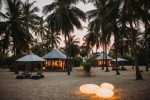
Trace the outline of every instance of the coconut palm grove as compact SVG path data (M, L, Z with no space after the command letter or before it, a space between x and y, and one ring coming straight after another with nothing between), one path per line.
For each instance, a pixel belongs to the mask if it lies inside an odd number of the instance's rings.
M42 1L43 2L48 2L41 8L37 4L40 0L0 0L0 100L56 100L60 99L65 100L101 100L106 98L106 100L150 100L150 80L149 76L150 60L150 0L56 0ZM78 5L81 3L85 5L91 4L94 8L84 12ZM76 34L77 29L82 32L79 34L85 34L80 40L80 35ZM100 85L106 83L106 86ZM82 23L87 23L86 26ZM83 31L85 28L87 32Z

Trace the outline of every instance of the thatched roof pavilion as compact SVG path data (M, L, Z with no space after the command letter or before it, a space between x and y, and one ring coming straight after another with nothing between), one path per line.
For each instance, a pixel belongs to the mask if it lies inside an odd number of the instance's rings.
M54 49L42 57L47 60L45 65L46 69L64 69L65 67L65 63L66 55L64 54L59 50L55 48Z
M108 66L112 66L111 62L112 58L108 56L105 52L101 52L100 54L101 55L96 58L97 64L97 66L101 66L106 64L106 56L107 58L107 62Z

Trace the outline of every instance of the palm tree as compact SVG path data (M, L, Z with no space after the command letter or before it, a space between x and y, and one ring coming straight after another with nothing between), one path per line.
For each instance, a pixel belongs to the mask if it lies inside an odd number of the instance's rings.
M122 42L125 35L127 39L131 41L131 49L135 64L136 68L136 79L138 80L143 79L140 73L138 65L138 54L141 47L137 44L139 44L137 37L139 37L139 33L138 30L140 26L140 21L144 21L143 22L145 25L145 29L148 29L149 24L149 20L148 15L149 17L149 11L150 7L149 5L149 1L145 0L89 0L89 2L93 2L94 4L95 5L100 5L98 6L94 6L97 8L97 9L90 12L89 15L89 19L93 19L90 22L89 27L90 25L91 30L95 30L97 32L101 31L103 34L102 36L105 42L106 36L109 40L107 32L108 33L113 32L113 33L115 37L115 42L119 41L121 40ZM129 26L130 31L127 35L126 31L128 28ZM109 27L109 23L111 27L110 28L106 27L108 25ZM118 46L118 44L116 44L115 47L116 49ZM120 38L120 40L116 39L119 38ZM123 42L122 43L123 45Z
M80 47L80 55L82 58L82 62L81 60L82 63L86 61L85 60L89 58L89 54L92 49L91 46L86 44L86 40ZM89 61L88 63L90 63Z
M89 0L90 3L91 1L94 5L96 9L92 10L87 12L88 18L90 22L88 26L89 28L89 30L91 30L95 33L101 33L100 37L101 39L101 43L105 43L103 45L103 51L105 47L105 51L107 54L107 44L109 44L110 38L110 32L112 31L110 31L108 22L105 17L106 17L108 10L109 12L108 6L109 8L109 0ZM106 62L106 70L108 73L109 69L108 71L107 61ZM107 60L107 58L105 59Z
M150 4L149 6L150 1L144 0L139 0L141 8L142 8L142 13L141 11L142 15L141 13L142 16L141 19L144 25L145 30L144 28L145 32L144 30L144 40L145 40L143 44L143 49L145 45L146 47L144 48L148 50L148 44L150 36L149 33L150 21L150 17L149 19L150 14L149 9L150 11ZM148 59L148 57L146 54L146 71L148 71L148 61L147 63Z
M37 2L36 1L30 2L30 0L26 0L25 2L21 2L22 6L22 13L24 17L22 17L26 19L24 19L25 21L25 25L23 26L27 29L26 30L30 31L35 32L35 31L38 27L36 26L39 25L40 19L40 17L36 14L39 10L40 9L36 6L33 5ZM30 47L34 45L31 45L34 43L32 43L31 42Z
M70 33L75 31L74 30L75 26L78 29L82 29L82 26L79 19L83 20L84 22L85 20L85 15L83 11L82 11L78 8L73 5L78 4L76 3L82 0L79 0L55 0L53 3L48 5L44 6L43 12L46 14L50 13L48 14L50 15L48 15L46 20L47 20L49 28L50 28L52 32L60 32L64 35L65 39L66 47L66 49L68 45L67 44L67 40L69 40ZM70 69L69 71L70 67L67 63L66 66L67 64L67 70L69 76L70 74ZM68 54L70 51L66 54L67 56L67 60L69 54ZM81 1L85 1L83 0Z
M90 48L91 48L93 47L96 46L96 53L97 53L97 51L100 46L103 46L103 51L104 51L104 44L106 43L102 41L101 36L102 35L101 33L94 33L95 32L89 31L89 33L85 35L83 39L84 39L85 43L87 46L92 46ZM104 70L104 59L103 60L102 70ZM92 50L92 54L93 54L93 50ZM104 55L103 55L104 56ZM104 57L103 57L104 58Z
M38 26L37 24L37 29L34 30L36 34L36 35L40 36L41 39L45 46L46 46L47 50L45 51L49 51L51 49L49 48L54 48L54 47L58 48L58 44L60 44L61 38L60 37L60 33L56 32L54 32L52 33L48 26L46 22L43 18L44 17L40 17L40 20Z
M68 55L72 58L72 61L71 62L71 58L69 61L70 65L72 65L72 63L73 60L74 63L74 59L76 55L77 56L80 52L80 51L79 42L80 44L79 38L76 38L76 35L73 35L72 37L71 35L68 42L71 42L67 44L69 44L68 47L68 49L67 47L65 51L68 52L68 51L72 52ZM70 69L72 70L72 66L71 67ZM74 64L73 63L73 65L74 65Z
M45 44L46 43L40 42L38 43L37 43L31 47L32 52L40 56L42 56L47 53L47 49L46 51L47 47L46 49Z
M50 37L49 33L50 35L50 30L49 30L46 22L43 18L42 16L39 21L39 24L37 25L37 29L34 30L36 36L37 36L42 40L42 44L45 46L46 50L45 52L48 52L49 51L51 47L49 37Z
M36 6L33 5L37 2L35 1L34 1L30 3L29 0L24 1L26 2L22 2L22 7L24 18L25 16L26 23L28 23L28 27L27 25L26 27L28 31L30 27L30 31L31 30L35 31L33 30L37 29L36 25L37 26L38 23L39 25L40 17L36 14L39 10L40 9Z
M34 3L35 5L36 1L34 1L30 3L29 0L24 1L26 2L22 2L23 12L23 14L28 15L33 15L33 13L36 17L38 15L34 14L39 11L39 8L38 7L34 7Z
M88 46L86 43L83 43L80 47L80 56L81 54L82 58L87 57L88 59L88 55L92 49L89 44Z
M56 47L57 48L58 48L58 44L60 44L61 38L60 37L60 33L53 33L49 31L49 33L48 31L46 36L47 38L47 42L46 43L51 45L52 48Z
M3 17L5 17L6 20L0 22L1 29L0 29L2 33L4 33L5 37L4 35L3 41L3 45L5 45L5 49L7 49L9 44L12 43L13 43L13 47L14 55L21 53L22 50L26 48L27 50L29 47L29 42L31 42L32 38L31 34L29 34L29 33L24 27L24 25L28 25L25 22L25 21L22 15L21 2L20 0L6 0L6 12Z
M3 42L3 45L6 47L3 49L8 49L8 47L11 43L12 47L12 49L14 53L14 55L19 54L23 52L27 52L28 49L29 51L30 46L29 44L31 43L33 38L29 31L29 27L30 29L34 28L35 23L37 23L37 21L33 17L31 13L29 15L25 14L25 10L23 8L23 3L19 0L6 0L6 13L0 14L3 16L0 16L6 19L0 22L0 28L1 33L5 34L4 35Z
M79 54L80 51L79 44L80 43L79 38L76 38L76 35L72 35L74 36L70 36L69 41L66 43L70 44L68 46L68 48L66 48L66 51L69 51L70 49L71 52L69 56L74 57L78 54ZM71 43L68 43L69 42Z
M112 1L114 0L110 1L108 5L110 5L106 8L109 9L110 9L110 10L106 16L107 21L111 23L108 24L110 29L112 32L114 36L114 41L115 53L116 65L115 69L116 67L116 74L119 75L120 75L118 68L118 63L117 59L118 55L118 51L119 43L118 44L120 37L121 39L121 34L120 30L119 25L117 22L117 19L119 19L119 13L120 1L119 0L117 1Z
M128 26L127 25L128 23L129 27L128 29L130 30L126 36L126 37L130 37L127 39L131 40L131 46L132 54L134 58L136 69L136 79L138 80L143 79L139 71L138 62L138 53L140 49L139 45L137 44L139 44L139 40L138 38L139 34L138 29L140 25L139 22L141 18L146 19L148 19L142 16L141 17L142 10L143 7L140 5L143 3L138 2L141 0L134 0L130 1L130 0L129 1L125 0L118 0L113 3L117 2L116 3L114 7L114 11L113 9L109 12L114 12L108 16L110 16L114 17L115 21L114 19L112 26L113 25L114 28L113 29L114 34L115 32L114 37L116 33L116 35L118 29L118 33L119 32L119 28L116 28L121 25L121 32L123 33L117 36L120 36L119 38L123 41L123 36L125 36L125 30L126 31ZM147 20L145 20L145 23L149 21ZM117 37L116 36L115 40L117 43L116 39ZM146 15L144 14L142 14L142 15ZM118 47L117 44L116 46ZM136 49L136 53L135 51Z
M139 0L139 3L141 8L141 12L139 13L143 13L141 15L141 20L143 21L145 29L145 32L147 30L150 24L149 22L150 20L149 15L150 17L150 11L149 13L150 7L149 3L150 5L150 1L148 0Z
M131 45L133 46L131 46L133 57L134 55L134 61L136 69L136 79L139 80L143 79L143 78L139 70L138 61L138 56L137 56L138 54L137 43L136 44L137 40L136 42L137 31L135 31L137 26L138 28L139 26L139 20L141 16L142 15L138 12L141 12L141 9L139 1L135 0L129 1L131 0L126 1L128 0L122 0L121 5L122 3L121 14L121 18L124 20L123 23L125 25L129 24L129 26L131 29L132 34L131 35L130 40L131 38Z
M40 37L43 42L46 38L46 35L48 31L48 27L46 22L43 18L43 15L41 18L40 16L39 23L36 27L38 27L34 30L35 34L36 35Z
M100 33L96 33L89 31L88 34L87 34L83 37L83 41L84 40L86 45L88 45L92 47L96 46L96 53L101 44L100 41L100 36L101 34Z

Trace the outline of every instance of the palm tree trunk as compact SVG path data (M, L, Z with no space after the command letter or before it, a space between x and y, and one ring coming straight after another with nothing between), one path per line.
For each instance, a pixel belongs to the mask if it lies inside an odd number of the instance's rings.
M16 53L16 45L15 42L14 42L14 46L13 46L13 52L15 57L17 53ZM14 41L14 40L13 40Z
M72 62L71 58L72 60L71 55L71 49L68 49L68 54L69 58L68 56L69 60L68 58L69 66L69 71L72 71ZM71 42L70 44L70 36L68 36L68 46L70 46ZM68 48L69 48L70 47L68 47Z
M70 65L69 65L69 56L68 56L69 53L68 51L66 53L67 58L66 58L66 69L67 69L67 74L70 75ZM66 45L66 51L68 47L67 41L66 38L67 38L67 36L65 35L65 45ZM69 38L69 37L68 37ZM68 39L69 40L69 39Z
M117 46L118 48L117 43L117 41L115 39L115 57L116 67L115 65L116 71L116 75L120 75L118 67L118 63L117 59L118 53Z
M106 57L105 64L106 68L106 72L109 72L108 66L107 55L107 45L105 40L105 49Z
M134 62L136 70L136 80L143 80L143 78L140 72L138 64L138 57L136 47L136 39L135 38L137 37L133 36L134 32L132 31L131 37L132 41L131 39L131 45L132 53L134 57ZM134 30L132 23L132 22L131 18L129 23L132 30ZM134 44L134 42L135 42L135 43Z
M148 73L149 69L149 66L147 64L146 66L146 70Z
M147 55L149 50L148 49L148 45L146 45L146 49L145 58L146 69L147 73L149 71L148 66L149 68L149 61L148 63L149 60L148 55Z
M52 42L52 50L54 47L54 42Z
M149 68L148 58L146 54L146 61L145 59L146 67L146 71L148 72L149 71L148 66Z
M103 61L102 59L103 63L102 66L102 70L104 70L104 42L103 44Z
M47 44L49 40L49 35L48 37L49 34L47 32L46 39L46 43L47 41L46 46L47 53L49 50L49 46L48 45L50 44Z
M140 72L138 64L138 59L136 51L134 55L135 55L135 62L136 74L136 80L143 80L143 78Z
M144 33L146 34L148 26L149 25L146 18L145 17L144 23L145 27L144 25L145 29L145 32ZM148 69L149 66L148 61L148 55L146 53L146 71L150 71ZM146 41L146 52L150 51L148 49L148 41L146 39L145 43ZM144 6L145 11L146 13L146 8ZM146 37L145 36L145 38L146 38Z
M115 54L116 68L116 75L120 75L118 67L119 67L118 64L117 58L118 56L118 41L119 39L118 35L115 35L118 33L117 29L118 31L117 27L117 23L115 19L113 23L114 23L113 27L114 25L114 31L115 41L114 46L115 44ZM122 44L122 46L123 46L123 45Z

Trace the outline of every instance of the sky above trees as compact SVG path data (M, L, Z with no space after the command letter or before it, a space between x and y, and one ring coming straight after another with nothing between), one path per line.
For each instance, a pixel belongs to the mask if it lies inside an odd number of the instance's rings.
M76 37L80 39L80 44L81 46L83 42L82 38L83 40L83 35L84 37L87 33L87 28L86 28L88 24L88 21L84 22L82 22L82 26L84 27L83 30L77 30L77 28L74 32L73 34L72 32L72 35L76 35ZM55 0L28 0L31 2L36 1L35 6L37 6L40 10L38 13L39 16L47 16L42 13L42 10L44 6L49 4L53 2ZM77 6L79 8L85 12L89 11L90 10L94 9L94 6L90 3L85 4L81 2L79 2ZM62 37L61 46L64 46L64 41ZM2 10L5 12L4 7ZM27 0L23 0L21 1L25 1ZM99 53L101 50L100 48L100 50Z
M53 0L30 0L30 2L35 1L36 1L35 7L36 6L38 6L40 10L40 12L38 14L41 16L43 16L42 10L43 6L44 6L53 2ZM94 9L93 5L89 3L87 4L85 4L81 2L76 6L85 12L89 10ZM80 45L83 43L82 39L85 34L87 34L87 29L85 28L82 29L84 30L75 30L75 32L71 34L77 35L78 36L75 36L79 38L81 42ZM86 27L88 22L87 20L86 22L82 22L82 25ZM61 44L62 45L64 46L63 40ZM24 1L26 0L22 0Z
M43 16L42 10L43 6L44 6L53 2L55 0L31 0L29 1L34 1L38 2L34 5L37 6L38 6L40 10L40 12L38 14L41 16ZM83 42L82 38L83 40L83 35L84 37L87 33L87 28L83 28L83 30L75 30L74 33L71 34L74 35L72 34L76 35L76 38L77 36L80 40L80 44L81 46ZM79 2L77 6L79 8L85 12L86 12L90 10L94 9L94 7L91 3L85 4L81 2ZM82 22L82 25L85 27L87 27L88 23L88 21L84 22ZM61 43L62 46L64 46L64 39ZM102 50L100 47L99 52ZM110 47L113 43L113 42L110 44ZM113 41L113 37L112 36L112 41Z

